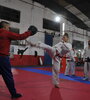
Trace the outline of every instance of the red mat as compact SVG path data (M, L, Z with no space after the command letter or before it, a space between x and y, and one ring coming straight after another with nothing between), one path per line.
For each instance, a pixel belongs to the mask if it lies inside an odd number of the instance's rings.
M51 81L51 76L45 75L40 74L26 71L18 70L17 69L17 73L14 76L15 84L18 92L22 93L23 95L24 96L16 100L89 100L90 98L90 85L88 84L82 83L71 81L66 80L62 79L60 79L60 89L54 88ZM1 77L0 78L0 100L11 100L10 95Z

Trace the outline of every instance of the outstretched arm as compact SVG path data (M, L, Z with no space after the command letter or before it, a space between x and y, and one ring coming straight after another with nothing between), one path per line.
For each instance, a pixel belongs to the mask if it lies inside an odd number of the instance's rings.
M37 33L38 30L37 29L35 26L30 26L27 31L22 34L17 34L13 32L7 31L6 30L7 36L10 40L23 40L30 36L31 36Z

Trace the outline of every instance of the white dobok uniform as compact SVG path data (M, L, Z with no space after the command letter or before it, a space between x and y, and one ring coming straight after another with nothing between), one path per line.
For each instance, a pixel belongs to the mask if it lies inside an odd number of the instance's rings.
M67 53L66 56L66 64L65 75L69 75L69 71L71 75L75 75L75 60L74 55L75 55L73 50L70 51L72 52ZM69 44L71 49L72 49L72 45L70 44Z
M90 48L86 47L84 51L84 53L83 58L85 62L84 63L84 74L86 78L90 78L90 61L86 61L89 56L90 59Z
M40 42L36 44L36 47L42 48L43 49L49 54L52 59L53 63L52 70L52 75L53 73L52 78L53 84L59 84L59 79L60 65L60 58L64 56L68 51L69 53L71 48L69 47L69 43L66 43L60 42L54 46L52 47L41 42Z

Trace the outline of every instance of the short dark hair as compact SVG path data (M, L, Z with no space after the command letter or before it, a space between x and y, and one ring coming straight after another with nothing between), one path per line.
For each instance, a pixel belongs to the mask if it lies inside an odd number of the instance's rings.
M3 28L4 26L4 24L11 24L5 21L1 21L0 24L0 28Z
M69 37L68 33L65 33L64 36L65 36L69 38Z

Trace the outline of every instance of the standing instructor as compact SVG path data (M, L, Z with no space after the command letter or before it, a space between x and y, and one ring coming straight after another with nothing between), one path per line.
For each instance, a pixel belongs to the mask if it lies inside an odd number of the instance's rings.
M34 35L35 33L36 35L37 29L35 26L30 26L26 32L22 34L17 34L9 31L10 27L10 24L9 23L5 21L1 21L0 24L0 72L2 76L9 91L11 95L11 98L18 98L22 96L19 92L18 94L15 88L13 77L11 70L11 66L9 58L9 54L10 46L12 40L23 40L30 36Z

